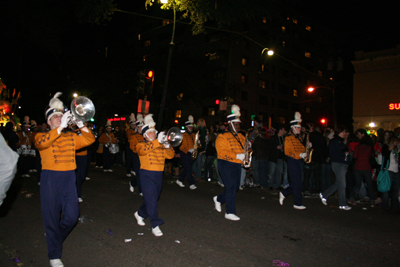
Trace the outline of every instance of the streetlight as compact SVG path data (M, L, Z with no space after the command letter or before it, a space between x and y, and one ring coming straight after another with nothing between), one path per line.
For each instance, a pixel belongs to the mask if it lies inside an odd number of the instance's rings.
M375 126L375 123L373 122L372 122L368 125L372 128L376 127Z
M336 129L337 123L337 116L335 112L335 92L334 88L326 86L317 86L315 87L311 86L307 88L307 91L311 93L315 91L317 89L328 89L332 91L333 99L332 106L332 111L334 118L334 126Z
M73 93L73 97L75 98L79 95L77 93Z
M170 43L166 70L163 92L158 119L158 123L157 124L159 131L162 129L162 124L163 112L167 93L168 85L170 68L174 44L175 24L176 24L176 10L174 1L172 5L173 7L173 28L172 32L171 41ZM160 0L162 4L167 4L169 0Z
M258 96L259 90L260 74L261 72L259 68L257 75L258 73L257 77L256 92L256 96L255 101L256 101L254 106L255 108L255 116L258 116ZM260 56L260 63L262 60L262 58L265 51L267 50L267 55L270 56L274 55L274 51L268 48L264 48L261 53Z

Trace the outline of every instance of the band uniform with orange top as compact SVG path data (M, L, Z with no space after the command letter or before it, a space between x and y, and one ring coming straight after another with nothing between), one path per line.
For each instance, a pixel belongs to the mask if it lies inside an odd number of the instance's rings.
M143 118L142 114L138 114L137 119L135 123L136 127L136 132L128 138L130 149L132 152L133 166L135 177L134 176L130 182L130 191L133 192L135 187L138 186L138 190L139 194L142 194L141 188L140 177L140 162L139 157L137 153L137 144L145 141L141 132L143 125Z

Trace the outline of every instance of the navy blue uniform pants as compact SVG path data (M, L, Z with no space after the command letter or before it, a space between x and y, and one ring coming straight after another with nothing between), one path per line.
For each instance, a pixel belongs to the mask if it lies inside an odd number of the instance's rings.
M75 170L67 171L57 171L43 170L41 176L40 194L41 200L41 205L43 221L45 229L48 252L49 259L59 259L62 255L62 244L65 239L77 222L79 215L79 209L76 185Z
M82 196L82 185L85 180L87 171L87 155L82 155L84 156L76 156L76 163L77 167L76 172L76 184L78 198Z
M158 217L158 200L160 196L162 185L163 171L151 171L140 169L141 184L142 188L143 196L144 201L140 208L139 207L138 213L141 217L145 218L149 217L151 222L152 227L154 228L164 223L162 219Z
M183 167L183 170L179 177L179 181L183 182L185 178L186 177L189 183L189 185L195 184L192 173L192 167L193 163L191 153L185 153L181 151L180 154L181 159Z
M218 166L218 170L220 174L224 184L225 188L222 193L218 195L217 200L219 202L222 204L226 203L226 214L236 214L236 194L239 188L241 175L241 164L229 162L224 160L218 159L217 162Z
M281 191L284 196L286 197L291 194L293 194L294 200L294 205L299 206L303 205L302 198L302 178L303 166L303 162L302 158L297 160L289 157L287 159L287 165L288 173L290 181L289 187Z

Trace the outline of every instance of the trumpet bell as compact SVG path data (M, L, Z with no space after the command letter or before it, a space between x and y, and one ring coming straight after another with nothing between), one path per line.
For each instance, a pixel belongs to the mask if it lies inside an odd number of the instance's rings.
M173 127L169 129L166 135L168 141L172 147L176 147L180 145L182 141L183 137L181 131L180 133L180 129L176 127Z
M88 98L83 96L79 96L72 101L71 106L71 112L75 119L80 120L85 122L88 121L94 116L95 112L95 108L93 102Z

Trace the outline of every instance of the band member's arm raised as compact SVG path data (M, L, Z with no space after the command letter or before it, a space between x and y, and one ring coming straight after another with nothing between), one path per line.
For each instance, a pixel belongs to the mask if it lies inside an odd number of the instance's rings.
M141 142L136 146L137 152L137 153L139 156L143 156L148 154L154 150L161 147L164 147L164 145L159 143L160 142L156 139L150 142Z
M35 137L35 146L38 150L42 150L47 148L51 146L56 139L61 136L61 133L58 132L57 128L54 129L49 131L50 132L44 133L38 133Z
M166 149L168 148L165 148L165 157L166 159L170 159L174 158L175 154L175 150L171 147L170 148Z
M76 148L77 150L84 147L88 146L95 142L95 138L93 134L90 132L81 131L82 134L83 135L75 137L77 138Z

